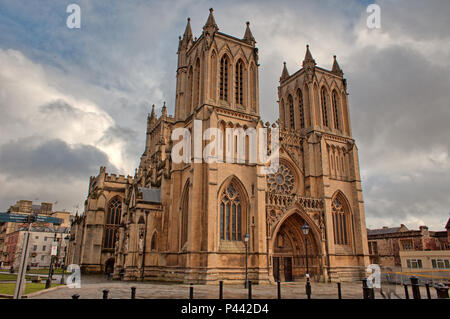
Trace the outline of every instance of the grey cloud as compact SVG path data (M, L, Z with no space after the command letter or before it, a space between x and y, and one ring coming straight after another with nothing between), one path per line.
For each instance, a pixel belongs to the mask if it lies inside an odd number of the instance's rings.
M48 140L40 142L38 138L27 138L13 141L0 146L0 174L8 176L11 178L27 179L40 178L64 178L59 182L63 182L74 179L84 179L87 181L90 175L94 175L98 170L98 166L107 166L114 170L116 169L109 161L106 154L93 146L80 144L71 146L59 139Z

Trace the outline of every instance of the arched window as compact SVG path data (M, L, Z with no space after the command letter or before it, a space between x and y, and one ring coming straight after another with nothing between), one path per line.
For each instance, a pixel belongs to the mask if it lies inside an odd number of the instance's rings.
M280 117L282 118L280 118L282 125L286 128L285 111L284 100L282 99L280 103Z
M235 103L239 105L243 105L243 95L244 87L243 89L244 81L243 79L244 65L241 59L236 63L235 82Z
M324 87L322 87L321 92L322 111L322 116L323 124L324 126L328 126L328 121L327 106L326 91Z
M220 206L220 239L230 241L242 241L243 216L243 210L242 201L243 199L232 182L224 189L221 195Z
M220 99L226 101L228 101L228 86L229 66L228 59L226 55L225 55L221 58L220 65Z
M105 222L105 229L103 243L103 248L107 249L111 249L115 248L115 241L120 223L122 204L120 197L114 197L109 203L107 208L107 212Z
M153 251L157 250L157 232L155 231L152 236L151 241L151 251Z
M349 245L348 234L349 229L346 211L344 207L343 201L338 197L333 200L332 205L333 226L334 228L334 238L335 244L340 245Z
M217 72L217 57L215 52L214 50L211 57L210 84L210 97L214 100L216 100L216 92Z
M332 96L333 110L334 124L336 129L340 129L340 125L338 109L338 100L337 96L336 91L333 90Z
M300 123L300 127L301 129L305 127L305 117L304 108L303 95L301 90L299 88L297 92L298 102L299 115Z
M256 72L254 64L252 62L250 69L250 74L251 80L250 84L251 90L251 107L252 111L256 111L257 91L257 87L256 82L257 84L256 77Z
M186 116L190 114L191 113L192 99L193 93L192 95L193 85L193 73L192 66L189 70L188 75L188 86L187 91L186 108Z
M193 90L194 94L193 103L193 109L195 109L200 103L199 99L200 97L200 59L197 59L195 66L194 88Z
M188 237L188 219L189 199L189 181L187 181L185 187L183 198L182 200L181 211L182 216L181 217L181 249L187 241Z
M288 102L290 122L290 127L291 129L295 129L295 124L294 111L294 107L292 95L289 95L288 98Z

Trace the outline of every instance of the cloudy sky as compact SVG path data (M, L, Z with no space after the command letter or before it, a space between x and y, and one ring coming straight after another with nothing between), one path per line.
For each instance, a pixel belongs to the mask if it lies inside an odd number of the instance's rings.
M442 229L449 216L450 206L450 21L450 2L446 0L418 1L409 0L375 1L381 7L381 29L368 29L366 7L374 1L351 0L309 1L264 1L258 0L196 1L92 1L88 0L52 1L1 0L0 8L0 211L4 211L18 199L57 202L56 209L76 210L76 205L83 206L88 187L89 176L97 174L100 165L107 166L109 172L132 175L144 147L146 116L153 103L159 109L166 100L169 112L173 114L178 38L184 31L187 16L191 18L194 36L198 36L212 6L220 31L239 37L243 37L246 21L250 21L260 54L260 88L261 114L264 121L275 121L278 115L276 106L278 81L284 60L291 74L300 68L308 43L319 67L331 68L332 57L335 53L347 79L353 132L359 151L368 228L405 224L412 229L424 224L435 230ZM66 7L75 2L81 7L81 29L68 29Z

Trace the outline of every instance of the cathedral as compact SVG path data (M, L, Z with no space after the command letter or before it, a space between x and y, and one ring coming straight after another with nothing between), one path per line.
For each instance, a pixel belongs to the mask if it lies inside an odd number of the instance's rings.
M302 280L308 272L312 280L326 282L362 279L369 261L365 217L359 168L358 150L352 137L346 82L335 56L331 71L317 66L308 45L301 69L290 75L284 63L278 87L279 120L271 124L260 119L258 50L248 22L242 39L220 32L211 9L200 37L194 39L189 18L183 37L179 37L175 108L175 115L168 115L165 103L159 117L155 113L155 106L148 116L145 148L134 176L108 174L105 167L101 167L98 176L90 178L88 194L83 214L73 220L68 263L79 264L83 272L105 272L120 280L147 280L207 284L222 280L226 283L243 283L246 277L254 283ZM269 174L262 173L262 164L249 161L247 146L244 161L196 161L194 152L188 153L193 161L179 162L173 160L172 149L175 144L171 134L178 128L194 131L194 123L200 121L202 130L217 128L225 133L227 128L279 129L279 169ZM236 137L224 134L226 140ZM307 224L309 232L303 232Z

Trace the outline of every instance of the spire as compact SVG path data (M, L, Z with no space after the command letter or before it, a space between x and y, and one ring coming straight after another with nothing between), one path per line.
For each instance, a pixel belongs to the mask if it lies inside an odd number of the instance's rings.
M163 118L167 117L167 113L166 102L164 101L162 109L162 117L165 117Z
M280 78L280 82L281 82L288 78L289 76L289 74L286 66L286 62L283 62L284 67L283 65L283 67L282 74Z
M215 21L213 13L213 8L209 8L210 12L207 20L203 28L203 30L211 35L218 31L219 29Z
M186 48L190 47L189 46L192 42L193 36L190 22L190 18L187 18L187 23L186 27L182 40L181 45L182 45Z
M155 106L153 103L152 108L152 109L151 113L150 118L153 119L156 117L155 114Z
M309 44L308 46L307 44L306 49L307 47L305 57L303 63L303 67L312 66L313 68L316 64L315 60L313 58L311 53L309 49Z
M244 35L243 40L247 42L253 46L254 46L255 42L256 44L255 38L254 38L250 29L250 22L247 21L246 24L246 30Z
M332 56L334 57L334 61L333 63L332 70L331 72L341 76L343 75L343 72L338 63L336 57L336 55Z

